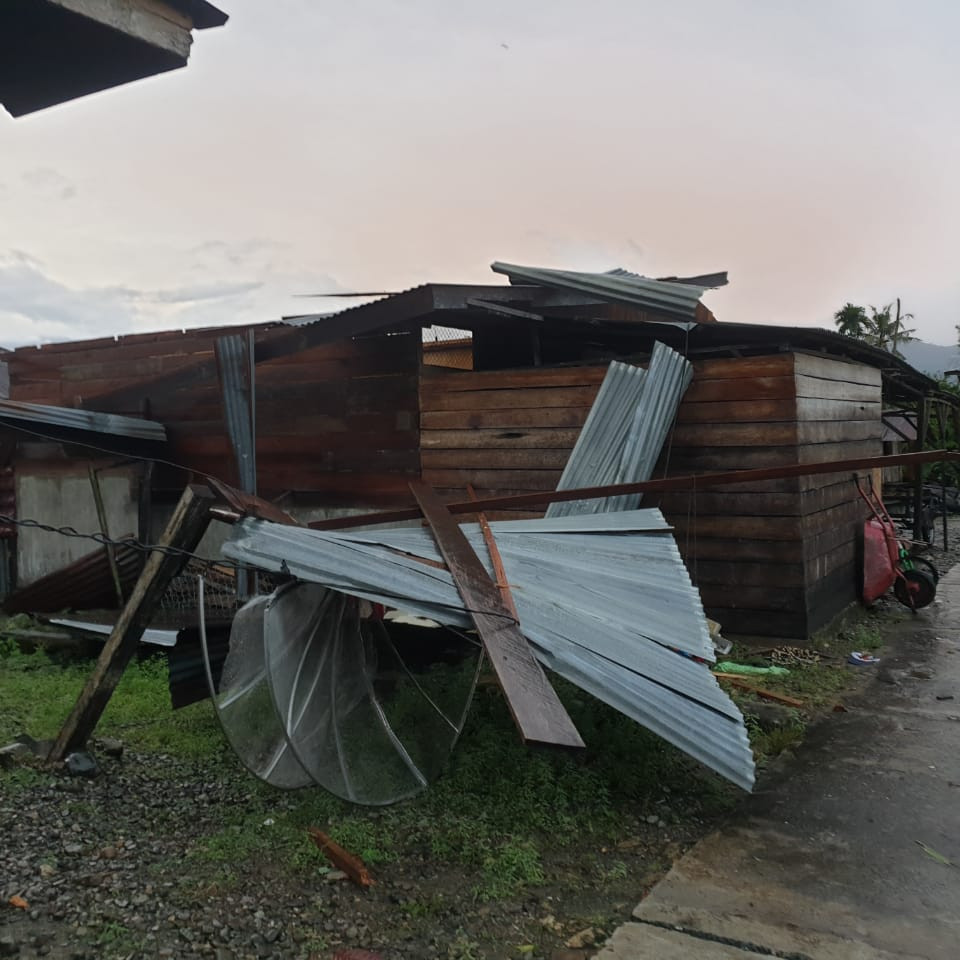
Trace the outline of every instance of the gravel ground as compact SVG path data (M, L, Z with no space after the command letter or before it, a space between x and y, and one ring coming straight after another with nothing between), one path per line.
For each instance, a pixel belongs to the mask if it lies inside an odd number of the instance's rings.
M556 960L583 960L592 953L588 941L599 940L629 915L634 903L686 848L711 829L712 822L684 816L641 818L625 827L623 841L612 851L630 879L612 876L603 884L585 866L598 851L588 842L558 851L549 866L549 884L506 900L480 904L471 896L471 874L416 856L375 870L377 884L366 892L318 867L299 871L255 858L223 864L196 856L198 848L223 829L225 813L256 806L254 782L242 770L128 750L118 757L113 744L94 745L101 775L90 779L49 772L25 763L0 774L0 957L45 957L73 960L145 957L226 960L267 957L330 960L349 948L371 951L379 960L489 960L504 957ZM949 548L935 547L926 554L943 572L960 560L960 516L949 520ZM895 602L884 602L879 614L904 612ZM25 907L11 905L10 898L22 898ZM290 801L278 794L277 810Z
M680 853L711 828L709 822L690 820L674 824L653 816L633 823L615 853L633 879L615 877L605 885L583 875L593 847L565 848L549 866L552 884L501 902L480 903L470 893L473 879L467 871L439 866L422 856L376 870L376 885L365 893L333 872L301 871L256 861L227 864L231 876L224 880L224 865L193 856L205 839L221 831L225 809L257 803L245 772L213 780L205 764L129 752L111 759L95 744L100 776L88 779L21 766L15 772L21 781L14 789L0 778L0 821L3 825L0 871L0 956L84 959L145 957L225 960L264 957L329 959L345 948L367 949L381 960L515 958L519 957L582 960L593 952L588 948L628 916L635 902ZM23 898L25 909L10 905L11 897ZM279 795L276 807L282 812L285 795ZM587 929L580 950L577 935Z

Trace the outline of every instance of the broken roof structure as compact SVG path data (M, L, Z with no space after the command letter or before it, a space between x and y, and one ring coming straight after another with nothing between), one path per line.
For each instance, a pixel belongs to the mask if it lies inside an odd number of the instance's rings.
M883 408L939 410L937 384L890 353L822 328L718 322L697 295L724 283L724 274L655 280L617 272L593 274L500 264L512 283L423 285L331 314L312 314L252 327L169 332L20 349L7 354L14 400L150 419L164 424L168 439L164 461L130 479L145 495L126 502L124 530L155 531L190 475L170 462L248 489L306 520L411 504L410 480L424 480L448 500L461 500L469 482L481 497L557 488L611 360L645 367L657 341L691 361L695 371L656 473L664 476L868 457L882 453ZM864 511L847 475L817 479L786 479L720 490L667 492L656 500L677 531L677 541L710 615L730 632L803 638L821 627L857 597L857 537ZM424 328L459 330L455 352L425 348ZM17 460L18 488L42 469L36 460ZM217 342L241 334L246 350L217 356ZM68 469L66 461L42 465L47 474Z
M192 42L192 31L222 26L228 16L206 0L5 0L0 6L0 37L4 38L0 66L0 102L15 118L69 100L186 65Z

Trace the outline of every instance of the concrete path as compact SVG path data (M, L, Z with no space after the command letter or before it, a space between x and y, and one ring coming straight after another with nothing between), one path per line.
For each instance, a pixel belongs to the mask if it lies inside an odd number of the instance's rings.
M885 653L876 676L856 705L817 726L794 760L743 805L729 823L684 856L634 913L636 921L618 929L596 960L749 960L772 956L801 960L958 960L960 956L960 565L940 580L938 603L903 623ZM954 864L938 862L920 843Z

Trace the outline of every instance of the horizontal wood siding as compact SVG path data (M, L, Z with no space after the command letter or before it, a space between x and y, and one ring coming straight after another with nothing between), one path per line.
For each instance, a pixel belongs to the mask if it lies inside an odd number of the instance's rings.
M409 502L408 479L419 476L419 330L406 335L372 336L344 340L256 365L257 473L260 494L269 498L293 491L325 505L369 507ZM239 482L226 430L213 346L219 335L244 331L245 327L124 337L16 351L10 355L14 399L72 407L84 401L90 408L130 415L146 415L165 424L170 441L169 458L197 472ZM199 362L205 365L193 386L152 394L146 385L142 396L118 405L98 404L96 397ZM158 495L183 485L184 472L159 468L154 477Z
M798 429L801 462L882 455L881 375L878 369L837 360L800 354L795 358L798 389ZM817 489L808 487L802 495L803 515L803 550L806 614L809 633L821 629L842 610L859 599L862 570L862 530L868 511L858 494L850 473L832 476L832 483Z
M577 366L515 370L450 372L424 367L421 382L421 457L424 480L449 499L462 499L469 483L481 497L555 489L606 371L606 364L593 366Z

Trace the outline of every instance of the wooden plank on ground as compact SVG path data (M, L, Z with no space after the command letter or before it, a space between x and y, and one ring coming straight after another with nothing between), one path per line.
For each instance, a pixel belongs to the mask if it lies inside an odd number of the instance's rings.
M185 559L183 555L154 550L150 555L139 578L104 647L93 671L51 749L49 760L59 761L72 751L82 748L96 726L126 666L136 651L140 639L170 582L183 566ZM211 490L201 486L187 486L157 546L191 552L199 542L209 523L209 509L216 502Z
M572 747L583 747L584 743L530 648L515 619L504 606L500 592L454 519L431 489L421 482L411 482L410 487L431 529L451 575L478 631L517 727L525 741Z

